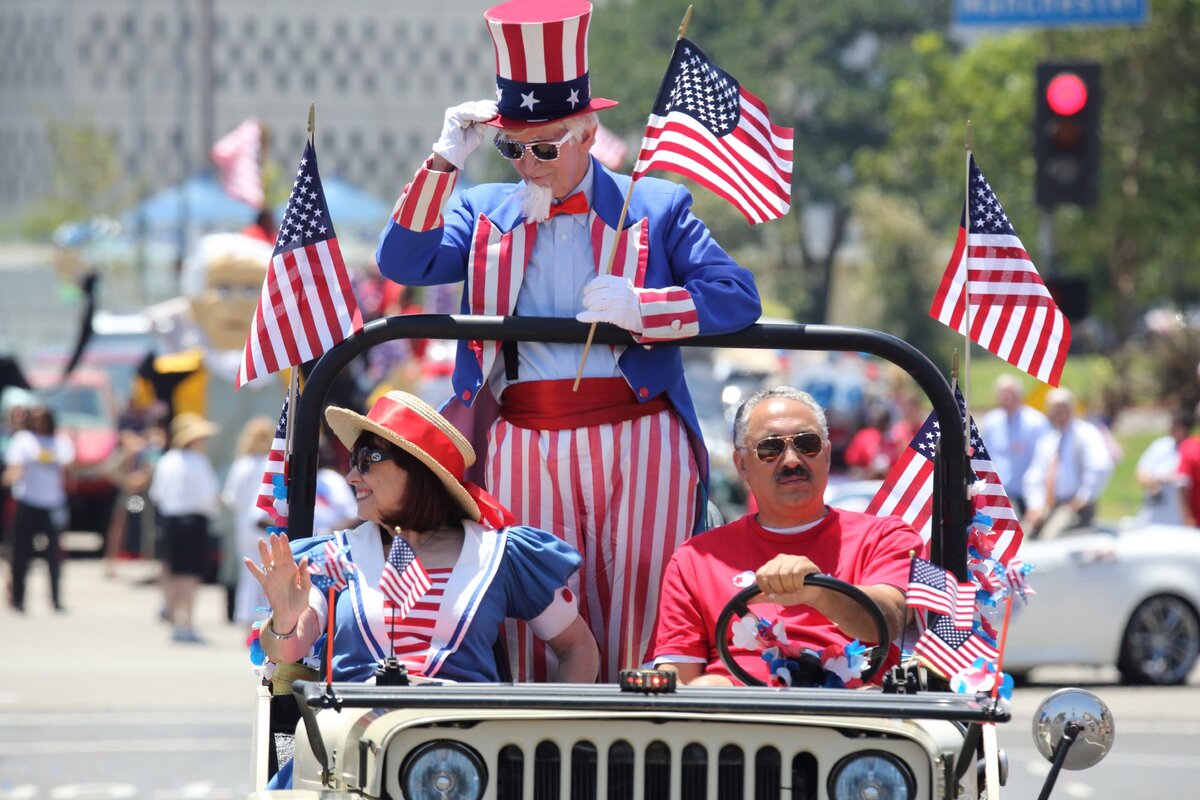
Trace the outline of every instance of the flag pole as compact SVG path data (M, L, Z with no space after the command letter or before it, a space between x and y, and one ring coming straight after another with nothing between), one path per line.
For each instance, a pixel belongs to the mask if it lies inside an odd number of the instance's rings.
M288 413L286 423L286 430L285 463L290 463L293 450L293 440L294 436L292 420L296 410L296 404L299 393L299 376L300 372L298 364L289 368L289 382L287 400ZM314 141L315 127L315 103L311 103L309 108L307 124L308 140L311 145Z
M611 274L619 239L627 213L636 179L631 177L630 182L616 226L616 234L606 260L603 275ZM581 358L576 378L572 387L572 392L577 392L579 387L598 323L594 321L590 327ZM689 26L694 6L689 3L678 30L677 42L685 37Z
M964 406L963 424L964 438L969 454L970 442L970 387L969 383L971 342L970 337L971 326L970 281L969 265L971 220L970 211L970 187L971 177L970 168L973 151L973 134L971 122L968 118L966 125L965 156L966 176L965 180L964 207L964 248L963 252L964 286L963 296L965 308L963 388Z

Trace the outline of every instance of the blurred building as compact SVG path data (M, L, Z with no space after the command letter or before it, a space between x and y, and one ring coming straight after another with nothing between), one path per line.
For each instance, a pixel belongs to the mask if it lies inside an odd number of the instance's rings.
M235 0L5 0L0 6L0 189L0 221L11 220L51 188L54 170L46 137L46 119L93 124L112 140L125 176L120 195L132 202L207 168L210 144L248 116L257 117L269 127L271 157L289 172L302 151L309 102L316 102L318 145L323 175L337 175L384 198L395 198L436 137L447 104L494 94L493 53L481 15L493 0L383 2L379 0L270 0L256 4Z

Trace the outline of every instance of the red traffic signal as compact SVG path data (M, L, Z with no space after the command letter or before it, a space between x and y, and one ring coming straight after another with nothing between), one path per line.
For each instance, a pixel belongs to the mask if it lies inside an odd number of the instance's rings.
M1088 86L1079 76L1071 72L1061 72L1054 76L1048 83L1045 93L1045 98L1050 110L1059 115L1068 116L1076 114L1085 107L1088 99Z
M1099 131L1101 90L1099 64L1083 62L1047 62L1037 65L1036 109L1034 127L1034 150L1036 165L1036 192L1038 204L1045 208L1067 203L1092 206L1098 197L1100 149Z

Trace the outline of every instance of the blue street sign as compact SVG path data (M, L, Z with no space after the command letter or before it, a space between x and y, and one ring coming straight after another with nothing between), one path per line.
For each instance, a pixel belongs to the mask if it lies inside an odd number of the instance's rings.
M1146 23L1149 0L954 0L954 20L957 24L977 26L1016 26L1049 27L1104 25L1140 25Z

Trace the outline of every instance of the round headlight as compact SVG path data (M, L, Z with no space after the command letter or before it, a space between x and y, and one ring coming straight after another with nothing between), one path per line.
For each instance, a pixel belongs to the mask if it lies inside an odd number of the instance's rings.
M407 800L478 800L483 796L487 779L485 765L477 752L463 744L447 740L439 740L426 743L412 751L407 758L401 774L401 786Z
M911 800L915 791L914 780L907 766L893 755L880 751L865 751L845 757L834 766L829 779L829 792L832 800Z

